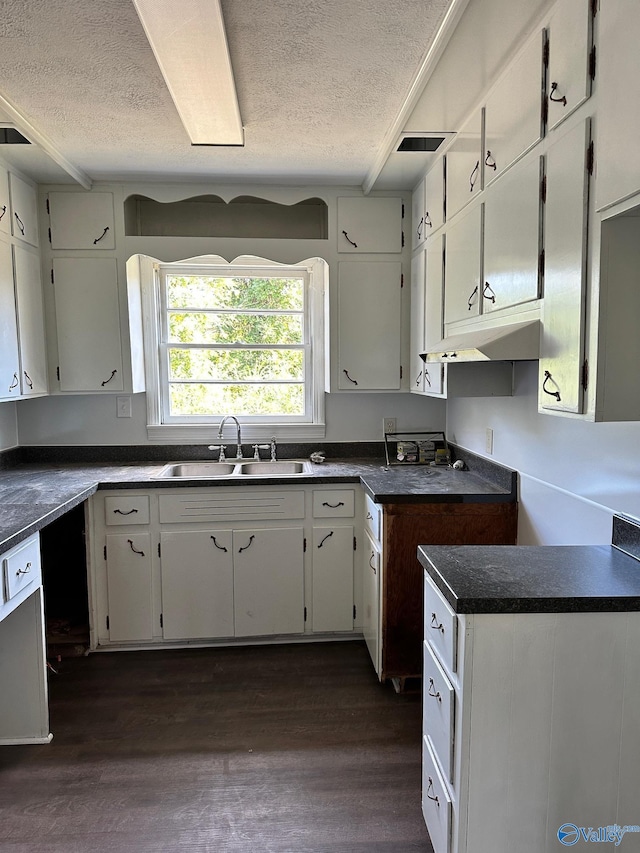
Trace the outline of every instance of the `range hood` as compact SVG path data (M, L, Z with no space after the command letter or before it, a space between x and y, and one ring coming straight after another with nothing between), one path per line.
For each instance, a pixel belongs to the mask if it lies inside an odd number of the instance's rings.
M541 325L539 319L471 331L448 337L436 346L421 354L422 360L426 362L510 361L517 360L534 360L539 358Z

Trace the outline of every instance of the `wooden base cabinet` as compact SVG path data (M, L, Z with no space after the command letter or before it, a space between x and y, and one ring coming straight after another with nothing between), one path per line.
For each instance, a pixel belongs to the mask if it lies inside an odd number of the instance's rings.
M378 673L380 679L402 679L421 676L423 665L422 651L423 633L423 570L416 555L418 544L515 544L517 531L517 503L404 503L383 505L382 527L383 531L380 576L380 640L381 652Z
M424 642L425 671L431 670L423 682L423 774L422 809L435 853L554 853L562 848L559 832L566 832L565 847L579 831L637 824L637 793L640 782L640 743L637 736L640 701L640 612L455 614L427 576ZM629 849L637 849L638 834L623 836ZM442 638L452 633L455 642L448 656Z

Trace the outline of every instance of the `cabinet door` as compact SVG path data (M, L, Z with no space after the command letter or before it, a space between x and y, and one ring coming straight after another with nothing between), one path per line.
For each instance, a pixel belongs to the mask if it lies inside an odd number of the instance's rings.
M39 256L32 251L14 244L14 267L20 355L21 363L21 392L23 396L33 396L46 394L48 388L47 379L44 316Z
M423 177L412 193L412 212L411 229L412 239L411 243L413 251L421 246L425 239L426 224L425 223L425 181Z
M425 182L425 239L443 224L444 220L444 171L445 157L439 157L435 164L427 174Z
M411 393L424 393L424 371L425 365L419 354L424 352L425 312L425 250L423 249L413 257L411 267L410 341L411 362L409 380Z
M338 213L338 251L342 253L400 253L403 245L402 224L403 206L401 198L385 197L343 197L337 199Z
M61 391L115 391L123 389L123 377L116 259L108 258L55 258L53 262L60 387Z
M350 526L332 526L313 527L312 556L312 625L315 632L353 631L354 586L353 570L354 564L354 528Z
M450 226L446 236L445 278L444 295L444 325L477 316L480 312L481 241L482 225L482 206L478 205Z
M20 395L20 369L18 347L18 337L11 246L0 239L0 400L9 399L17 399Z
M555 7L549 22L549 47L547 77L547 125L549 130L555 128L590 96L592 79L589 60L591 49L592 27L592 0L561 0Z
M377 546L367 533L364 552L363 601L364 612L363 617L363 635L376 672L380 677L381 669L380 604L380 584L381 556Z
M435 237L427 244L426 261L425 292L425 349L439 344L443 337L443 285L444 263L444 237L440 238ZM424 390L427 395L442 396L445 390L445 366L439 363L427 362L424 365Z
M640 111L634 107L640 102L640 75L638 71L638 46L640 42L640 18L637 0L618 0L599 3L598 22L598 84L597 150L598 158L596 189L596 208L600 209L640 192L640 158L634 156L640 136Z
M11 228L13 236L26 242L33 246L38 246L38 231L37 200L35 187L25 181L14 174L10 173L9 179L11 206Z
M539 229L540 209L541 159L535 158L524 165L518 164L491 187L486 193L484 217L484 268L482 294L482 313L485 314L538 299L540 243Z
M481 155L482 151L482 110L477 110L471 118L464 125L456 136L447 153L446 159L447 171L446 194L446 215L448 221L473 198L478 195L482 187Z
M110 534L106 535L106 544L109 640L116 642L144 640L153 638L151 548L150 533L137 533Z
M8 172L4 167L0 165L0 233L7 235L11 235L11 216Z
M341 262L338 266L338 389L343 390L358 391L365 390L394 390L400 388L401 346L401 262Z
M112 193L96 192L87 193L71 192L50 192L48 198L48 207L50 218L50 240L53 249L111 249L115 248L113 197Z
M542 133L542 65L544 32L535 32L507 69L487 98L485 109L485 135L484 180L485 187L512 163L540 140Z
M539 382L539 406L542 411L555 410L579 413L582 409L582 368L584 360L584 345L588 188L588 172L585 164L590 130L590 122L578 125L547 150L547 189L545 209L545 264L543 318Z
M233 530L235 636L259 636L304 633L304 601L303 528Z
M161 534L161 558L163 633L165 639L229 637L234 635L232 530L170 532Z

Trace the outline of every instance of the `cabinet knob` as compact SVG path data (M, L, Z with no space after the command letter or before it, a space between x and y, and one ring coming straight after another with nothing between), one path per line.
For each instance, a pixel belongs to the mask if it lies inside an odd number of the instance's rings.
M333 531L330 531L330 532L326 534L318 545L317 547L318 549L322 547L325 541L332 536L333 536Z
M430 627L436 630L438 630L444 633L444 628L443 623L438 621L436 612L432 612Z

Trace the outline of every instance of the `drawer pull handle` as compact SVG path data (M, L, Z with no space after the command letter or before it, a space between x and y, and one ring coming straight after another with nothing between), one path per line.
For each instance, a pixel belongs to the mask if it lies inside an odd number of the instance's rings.
M438 622L436 613L432 612L431 624L430 627L436 630L441 631L444 635L444 627L442 622Z
M343 369L343 372L351 383L357 386L358 384L357 380L351 378L349 374L347 369Z
M329 503L327 502L323 502L322 505L323 506L330 508L338 508L345 505L344 502L340 501L338 503L334 504Z
M422 240L422 233L423 225L425 222L425 217L423 216L420 221L418 225L416 230L417 232L417 236L418 240Z
M145 555L143 551L135 548L132 539L127 539L128 543L130 546L131 550L135 553L144 557Z
M119 509L112 510L114 514L121 514L119 515L127 516L138 512L138 508L133 508L128 511L123 511Z
M25 234L25 227L23 222L19 216L16 212L14 212L14 216L18 224L18 227L23 237Z
M483 290L483 297L489 300L495 304L496 300L495 292L493 290L489 282L485 282ZM489 295L486 291L490 291Z
M357 243L353 241L350 239L346 230L343 230L342 233L348 242L355 248L357 248Z
M103 231L101 235L93 240L93 244L95 245L99 242L105 237L109 230L109 226L106 226Z
M373 515L369 512L367 512L366 518L367 520L371 520L373 519Z
M429 212L427 211L425 215L425 224L430 228L434 227L430 218Z
M548 370L545 370L544 373L545 378L542 386L542 390L547 394L556 398L557 401L560 402L561 398L559 391L550 391L545 387L548 380L553 380L552 375Z
M560 103L564 106L567 106L567 101L566 96L554 97L554 92L557 90L558 86L557 82L551 82L551 88L549 96L549 100L555 102Z
M238 553L242 553L243 551L248 549L251 545L255 537L254 535L250 535L248 544L246 546L240 547Z
M325 541L332 536L333 536L333 531L331 531L327 534L326 534L318 545L318 549L322 547Z
M374 574L377 574L377 570L375 565L372 562L375 556L375 552L372 551L369 561L369 565L372 570L373 570Z
M421 370L416 378L415 383L416 387L419 387L422 377L423 373L423 371Z
M468 310L472 309L473 302L473 298L478 292L478 286L477 284L471 293L468 299Z
M32 567L32 563L28 561L24 569L20 569L20 567L16 572L16 576L24 575L30 573Z
M497 165L495 160L490 150L487 150L485 161L484 161L486 166L496 171Z
M224 546L219 545L217 541L215 536L211 535L213 536L210 537L213 542L214 546L218 549L221 550L226 553L228 549Z
M30 389L33 389L33 382L27 371L23 371L25 377L26 383Z
M439 808L439 799L437 795L430 794L429 792L434 790L433 785L433 781L431 777L428 777L429 784L426 792L427 798L435 802Z
M116 368L114 371L113 369L109 378L101 382L101 386L103 387L107 384L113 379L117 372Z
M8 388L9 392L10 391L17 387L19 383L19 381L18 376L16 372L14 372L12 382Z
M470 189L471 194L474 190L475 184L477 180L479 172L480 161L478 160L475 165L469 177Z
M440 692L435 690L435 685L433 679L429 677L428 695L436 699L441 703L442 699Z
M424 376L426 383L430 388L432 384L430 379L430 375L427 368L425 366L424 372Z

